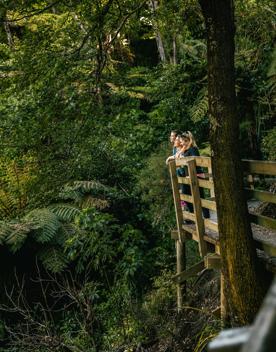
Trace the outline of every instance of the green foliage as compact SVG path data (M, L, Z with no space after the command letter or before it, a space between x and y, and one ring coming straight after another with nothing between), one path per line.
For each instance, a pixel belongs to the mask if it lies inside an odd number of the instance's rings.
M36 241L43 244L50 241L55 235L59 231L60 223L57 216L52 212L48 209L35 209L26 216L24 220L30 223L33 231L35 229L34 236Z
M51 212L55 214L58 218L59 220L68 222L72 222L76 217L76 216L80 214L80 211L76 206L68 204L57 204L55 205L51 205L49 208Z
M155 228L163 229L164 233L172 226L174 220L173 205L173 201L172 197L168 197L167 191L170 187L170 180L168 172L168 168L165 162L166 158L171 152L165 144L158 149L160 150L154 153L148 158L145 168L139 173L138 178L137 191L141 192L143 201L149 205L149 211L146 213Z
M49 270L51 272L55 273L59 273L63 271L67 266L69 262L69 260L67 256L58 248L52 247L47 248L47 246L44 246L38 253L38 257L41 261L45 269Z
M272 129L273 130L268 131L267 135L263 138L262 143L262 150L265 155L268 159L269 160L275 161L276 159L276 128Z
M135 350L143 343L161 342L169 350L181 350L187 325L174 311L174 288L170 283L175 261L173 244L168 235L176 223L165 158L172 152L165 143L170 129L192 130L203 154L209 155L206 52L202 15L197 1L160 1L154 12L148 2L120 1L79 1L75 2L23 1L2 1L1 18L0 39L0 148L0 247L11 249L16 265L29 264L36 256L44 274L40 289L47 287L46 304L37 294L30 279L26 302L39 301L27 315L38 320L37 326L31 325L37 340L23 339L17 320L11 323L20 333L11 336L7 351L48 352L59 347L64 350L95 351ZM273 0L243 2L238 0L236 4L236 88L244 157L258 155L260 144L265 157L275 161L275 129L273 125L275 98L275 52L273 40ZM201 351L213 330L203 324L200 315L191 315L188 309L183 314L202 330L195 330L191 345ZM161 36L167 62L158 65L156 34ZM193 244L189 244L187 262L192 265L199 255ZM57 301L47 322L43 321L56 297ZM47 290L53 284L51 295Z
M35 169L32 158L25 157L21 160L10 160L7 158L0 158L0 175L1 179L0 184L0 218L9 218L14 217L22 213L27 206L29 201L28 197L34 184L36 176L35 175Z

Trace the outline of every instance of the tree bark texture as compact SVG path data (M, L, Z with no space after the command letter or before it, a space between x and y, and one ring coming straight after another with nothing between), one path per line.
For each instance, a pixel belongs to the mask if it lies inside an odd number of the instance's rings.
M263 277L259 268L250 225L246 201L243 191L243 176L239 145L239 123L236 108L234 58L234 17L233 0L199 0L205 21L207 36L208 82L208 90L210 121L210 132L213 161L213 169L214 183L218 213L218 222L222 261L223 282L226 285L223 289L226 294L227 306L230 311L225 313L225 317L229 319L232 325L242 325L249 324L253 319L263 299L266 287Z

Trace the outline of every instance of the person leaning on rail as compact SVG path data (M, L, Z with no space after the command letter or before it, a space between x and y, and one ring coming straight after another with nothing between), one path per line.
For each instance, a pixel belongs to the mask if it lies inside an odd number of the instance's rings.
M185 131L187 132L182 133L179 137L181 148L178 148L177 152L172 156L167 159L166 162L167 164L171 160L179 158L187 157L192 156L200 156L200 155L195 139L193 135L190 131ZM185 184L181 184L181 190L182 194L191 195L191 189L189 185ZM188 171L186 166L182 168L177 168L177 176L188 176ZM185 207L187 207L188 211L193 213L194 211L193 204L191 203L185 202ZM210 218L210 213L208 208L202 208L204 218ZM197 167L197 175L199 176L203 174L202 168ZM200 197L204 199L204 192L202 188L200 188Z
M169 137L170 142L172 146L172 155L167 158L166 160L166 164L168 164L169 161L174 159L176 154L179 152L182 147L180 140L181 132L177 130L172 130Z
M176 157L183 157L196 156L200 156L199 150L196 143L195 139L193 135L190 131L188 131L183 133L180 137L180 141L182 146L183 146L181 150L176 154ZM191 194L191 190L189 185L184 184L184 194L192 195ZM209 209L205 208L202 208L204 218L209 218L210 214ZM197 175L202 177L203 173L203 172L202 168L198 167L197 168ZM193 205L194 204L188 203L187 202L187 206L190 212L194 212ZM204 199L204 191L201 187L200 190L200 197ZM188 172L186 167L185 171L185 175L188 176Z

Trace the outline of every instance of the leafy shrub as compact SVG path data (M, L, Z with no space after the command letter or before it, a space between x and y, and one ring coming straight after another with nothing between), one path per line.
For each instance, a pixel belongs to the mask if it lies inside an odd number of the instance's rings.
M262 143L262 150L268 160L272 160L272 161L276 160L276 128L271 129L273 130L268 131L267 135L263 138Z

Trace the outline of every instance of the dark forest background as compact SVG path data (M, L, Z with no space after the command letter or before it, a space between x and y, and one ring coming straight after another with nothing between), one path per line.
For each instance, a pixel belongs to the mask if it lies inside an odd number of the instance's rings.
M197 1L151 1L137 2L129 0L61 1L10 1L0 0L0 278L0 351L46 352L51 351L144 351L203 351L207 342L217 331L219 323L213 316L196 311L197 298L202 292L203 283L192 282L189 287L191 299L187 304L186 316L179 317L175 310L175 289L170 279L175 269L174 245L169 233L175 226L173 201L165 159L172 152L167 138L171 129L188 130L193 132L203 155L210 155L208 109L206 42L203 19ZM275 115L276 53L273 43L275 38L275 9L273 0L237 0L235 4L236 38L236 88L240 129L242 158L276 160L276 141ZM198 255L196 248L190 244L188 261L194 263Z

